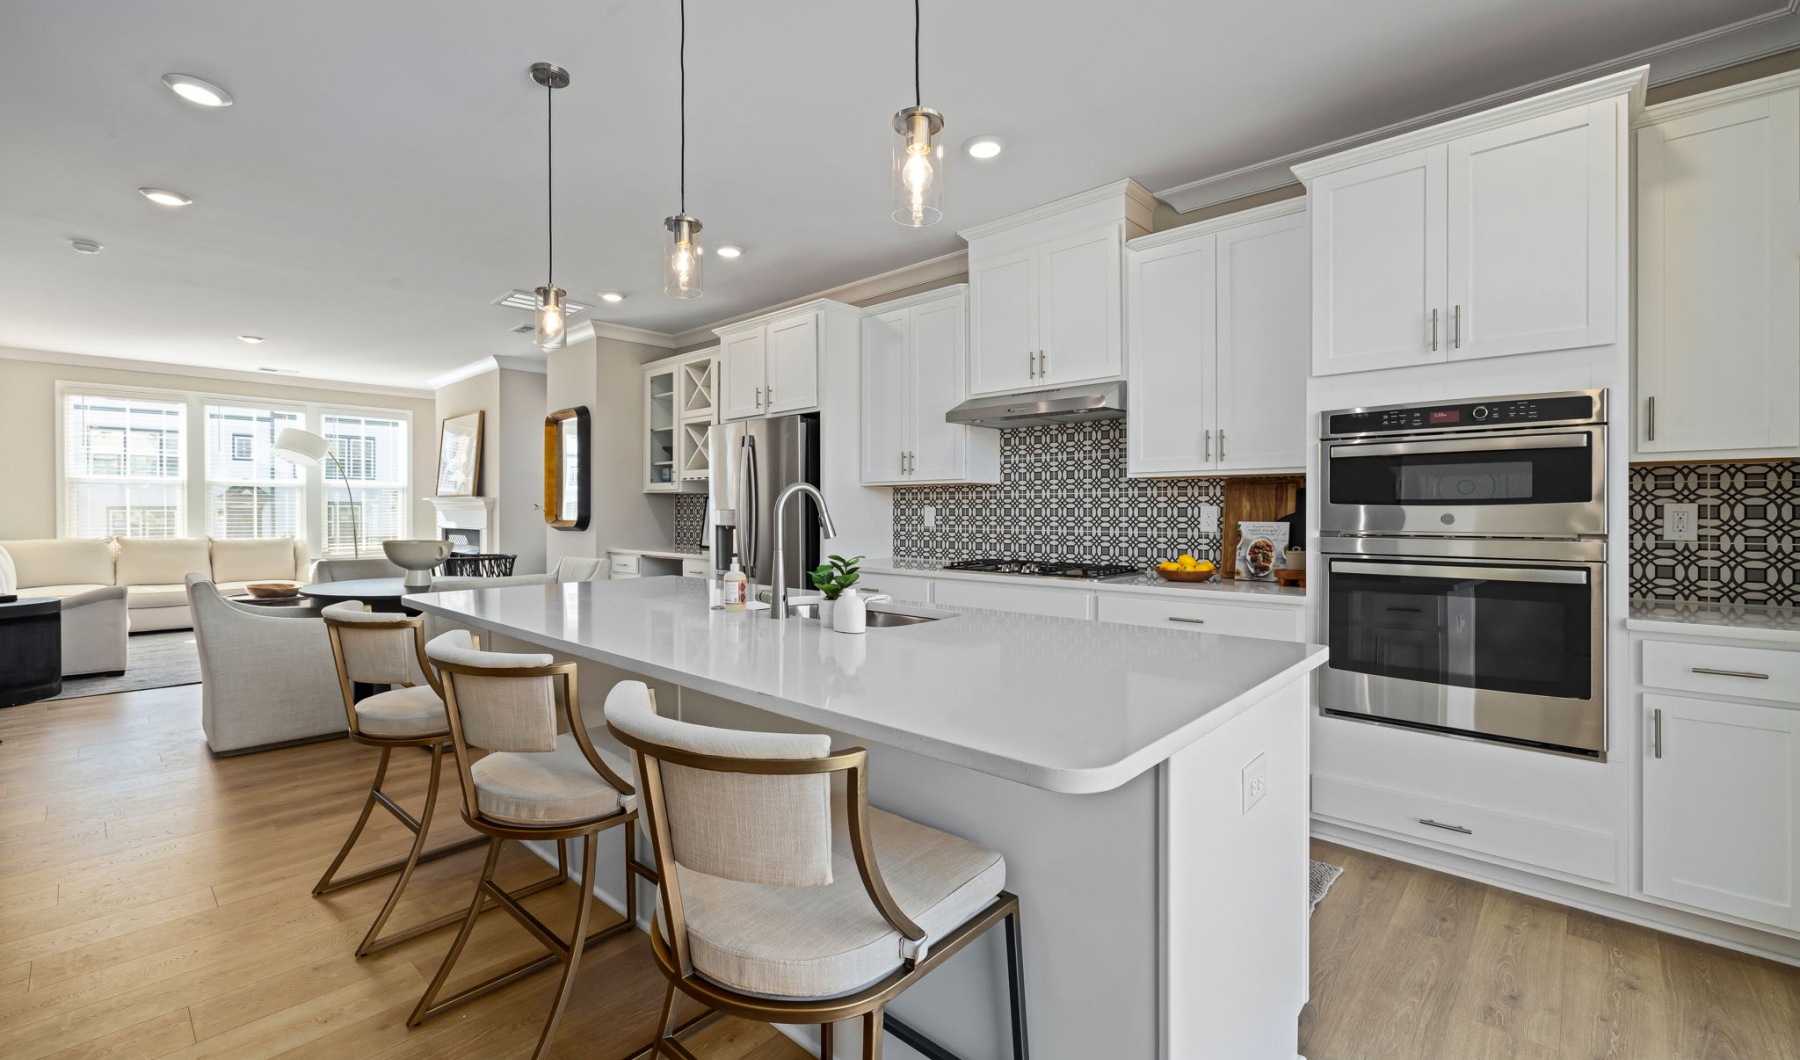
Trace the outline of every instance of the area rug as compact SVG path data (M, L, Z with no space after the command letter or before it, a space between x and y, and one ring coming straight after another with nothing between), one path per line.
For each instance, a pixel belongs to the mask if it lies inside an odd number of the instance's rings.
M1331 887L1344 872L1344 868L1313 860L1309 863L1309 914L1316 909Z
M191 630L149 632L130 635L127 640L127 670L121 675L66 678L61 693L53 699L64 700L103 694L199 683L201 678L195 635Z

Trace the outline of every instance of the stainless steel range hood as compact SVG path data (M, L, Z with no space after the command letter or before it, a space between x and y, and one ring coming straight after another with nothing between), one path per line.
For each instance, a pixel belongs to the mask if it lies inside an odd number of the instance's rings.
M1109 381L1005 395L972 398L946 413L946 422L1002 429L1036 426L1079 423L1125 417L1125 382Z

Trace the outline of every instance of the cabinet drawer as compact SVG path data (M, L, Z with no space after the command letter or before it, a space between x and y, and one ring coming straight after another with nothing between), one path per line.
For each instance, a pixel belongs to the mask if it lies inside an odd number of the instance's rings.
M863 587L867 592L889 595L894 601L923 604L931 603L931 581L925 578L881 573L867 573L863 579Z
M620 574L635 575L639 573L639 559L638 555L628 554L612 553L610 569L616 575Z
M702 579L709 577L711 572L711 565L710 560L703 558L689 558L682 561L681 573L683 577Z
M1312 778L1312 813L1465 853L1561 872L1610 885L1616 878L1616 841L1613 836L1536 819L1492 811L1402 791L1365 785L1320 774Z
M1646 640L1641 642L1640 683L1647 687L1785 702L1800 700L1800 652L1678 641Z
M1066 590L1007 586L945 579L936 582L934 588L935 604L976 607L1054 617L1092 619L1093 593L1083 590Z
M1100 621L1190 629L1196 631L1290 641L1301 641L1302 608L1274 608L1148 596L1112 596L1101 594L1098 600L1098 617Z

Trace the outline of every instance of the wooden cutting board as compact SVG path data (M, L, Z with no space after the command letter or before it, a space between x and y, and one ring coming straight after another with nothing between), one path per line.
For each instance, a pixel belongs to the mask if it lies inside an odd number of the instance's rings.
M1271 521L1279 519L1294 511L1298 489L1305 484L1303 476L1281 476L1261 478L1231 478L1225 480L1225 498L1221 516L1222 546L1221 566L1225 577L1235 577L1236 554L1239 536L1238 525L1241 521Z

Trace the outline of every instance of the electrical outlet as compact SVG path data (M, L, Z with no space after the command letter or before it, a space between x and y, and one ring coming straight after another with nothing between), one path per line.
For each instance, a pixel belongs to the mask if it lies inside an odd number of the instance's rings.
M924 505L921 510L923 525L924 529L934 529L936 525L936 516L935 507L930 505Z
M1666 542L1697 542L1698 505L1694 503L1668 503L1663 506L1663 522L1661 539Z
M1242 775L1242 812L1247 813L1267 795L1268 781L1268 764L1266 754L1260 754L1243 768Z
M1218 533L1220 528L1220 507L1213 505L1200 505L1198 509L1200 520L1199 528L1201 532L1210 533Z

